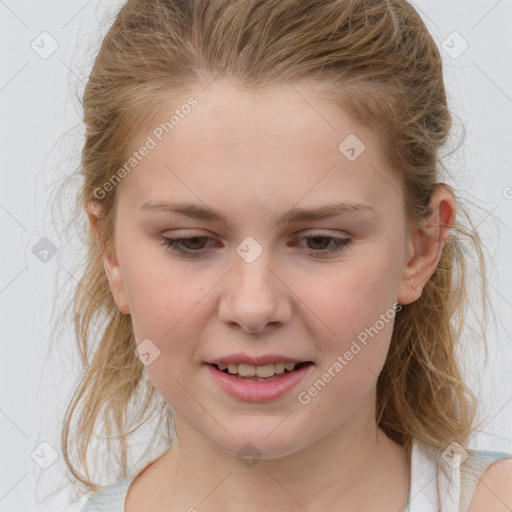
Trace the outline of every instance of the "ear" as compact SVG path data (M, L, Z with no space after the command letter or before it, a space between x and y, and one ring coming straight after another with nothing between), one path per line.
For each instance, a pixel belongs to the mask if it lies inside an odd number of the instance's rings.
M107 251L102 254L103 263L107 279L115 302L120 312L126 315L130 314L130 310L124 283L120 267L115 252L115 247L110 247ZM99 242L99 226L101 209L101 205L96 200L91 200L88 204L86 210L90 224Z
M455 219L456 201L451 188L444 184L439 184L432 193L429 204L430 214L409 236L407 260L398 293L397 300L399 304L406 305L416 301L420 298L424 287L435 271L441 258L442 252L449 230Z

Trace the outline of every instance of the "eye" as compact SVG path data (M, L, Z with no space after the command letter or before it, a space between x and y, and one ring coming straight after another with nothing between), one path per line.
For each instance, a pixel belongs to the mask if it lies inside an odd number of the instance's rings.
M308 242L309 252L315 253L315 255L322 256L329 255L333 253L339 253L345 250L352 240L348 238L333 237L324 233L311 233L306 236L302 237L302 240L311 240Z
M204 247L204 242L211 238L204 236L193 236L195 237L181 238L173 238L163 237L162 244L167 247L172 251L180 254L187 255L191 255L196 252L199 253ZM185 242L186 246L184 249L182 243Z

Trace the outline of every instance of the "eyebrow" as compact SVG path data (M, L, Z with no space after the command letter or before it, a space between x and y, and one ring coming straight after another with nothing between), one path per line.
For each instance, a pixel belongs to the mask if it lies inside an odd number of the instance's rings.
M370 205L363 203L356 203L344 201L325 205L315 208L310 209L304 208L294 208L286 212L281 216L275 219L276 224L289 223L304 221L321 220L336 217L346 217L355 215L361 213L375 213L375 209ZM203 220L218 221L230 227L230 224L226 217L220 213L199 204L188 202L174 202L148 201L141 206L140 210L145 211L161 211L186 216L192 218Z

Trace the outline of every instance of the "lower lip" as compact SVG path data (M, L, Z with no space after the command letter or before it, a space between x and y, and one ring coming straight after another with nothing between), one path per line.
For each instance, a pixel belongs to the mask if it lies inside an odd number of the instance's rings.
M314 365L309 363L291 372L285 372L281 378L272 381L262 382L244 381L222 371L218 370L216 366L211 364L206 365L212 376L219 386L228 394L235 398L248 402L263 402L277 399L283 396L292 390L298 383L302 381Z

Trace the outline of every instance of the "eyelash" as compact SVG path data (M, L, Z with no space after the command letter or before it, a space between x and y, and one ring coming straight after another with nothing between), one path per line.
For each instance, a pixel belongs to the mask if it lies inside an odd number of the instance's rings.
M330 236L320 233L312 233L308 236L302 238L304 239L319 238L324 238L332 241L335 247L334 249L309 250L308 252L312 253L316 256L323 257L328 256L334 253L338 253L343 252L352 241L350 238L339 238ZM171 251L187 257L196 257L195 254L199 255L199 254L203 249L192 250L190 249L183 249L183 247L179 244L184 241L188 241L199 238L211 239L210 237L202 236L193 236L195 237L173 238L163 237L162 244Z

